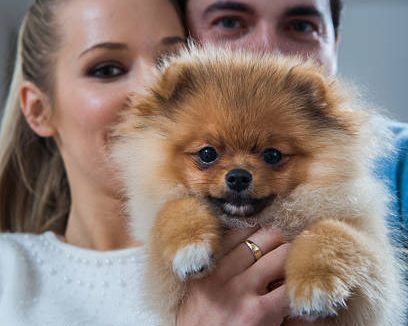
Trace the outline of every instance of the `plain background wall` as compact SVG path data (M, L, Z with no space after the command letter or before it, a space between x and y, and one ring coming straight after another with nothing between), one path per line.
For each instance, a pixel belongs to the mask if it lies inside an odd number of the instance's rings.
M0 96L4 97L6 72L6 67L7 63L6 62L9 56L8 46L10 42L10 33L11 33L9 20L8 20L6 12L2 10L2 6L0 3L0 79L1 83L0 92Z
M350 0L346 2L341 31L341 43L339 54L339 69L340 75L350 79L360 88L362 88L369 101L388 111L388 115L398 120L408 122L408 30L407 26L408 20L408 0Z
M357 86L363 90L368 101L388 111L390 116L398 120L408 122L408 41L407 31L408 9L408 0L347 0L341 30L341 44L339 54L339 74L347 79L351 79ZM0 0L0 73L1 87L0 96L4 95L5 72L8 65L7 59L10 52L11 36L16 29L17 24L22 14L30 2L29 0Z
M5 94L7 74L11 70L10 58L13 51L11 48L14 44L17 27L21 19L21 17L31 2L30 0L0 0L0 104L4 103L3 102ZM1 112L3 104L1 106L0 110Z

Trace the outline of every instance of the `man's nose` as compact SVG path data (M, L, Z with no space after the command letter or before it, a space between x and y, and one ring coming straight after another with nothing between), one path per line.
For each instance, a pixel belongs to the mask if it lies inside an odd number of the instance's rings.
M255 28L251 34L251 40L249 40L249 43L254 50L262 52L273 53L278 53L278 54L282 52L280 46L277 28L270 23L266 22L260 22Z

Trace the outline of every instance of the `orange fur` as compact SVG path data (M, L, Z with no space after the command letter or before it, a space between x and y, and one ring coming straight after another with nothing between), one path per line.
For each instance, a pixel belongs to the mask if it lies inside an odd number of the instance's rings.
M183 285L179 283L175 277L172 267L173 259L179 250L191 244L198 244L204 241L207 241L213 253L220 252L221 227L218 221L205 205L193 197L187 197L170 201L164 205L157 215L157 220L153 228L151 241L149 241L149 252L150 262L148 270L148 277L153 280L157 284L161 286L148 289L153 292L156 299L152 304L158 309L163 309L166 305L172 311L176 310L179 302L182 298L181 293L184 293ZM169 307L169 297L172 299ZM172 297L176 292L177 296L173 298Z
M121 120L112 132L112 156L120 167L129 201L129 211L135 236L148 241L149 253L149 266L146 278L149 293L157 308L168 316L174 314L185 290L186 280L210 271L220 252L223 227L239 227L251 225L273 225L282 229L288 241L294 239L286 266L287 286L293 315L319 319L323 325L400 325L405 304L397 261L388 239L385 221L388 194L384 186L373 177L371 171L374 159L387 147L385 132L379 136L372 124L372 116L353 101L339 82L326 76L317 65L296 59L209 48L205 49L193 48L170 60L158 75L156 83L149 94L132 96ZM237 195L228 184L226 175L234 169L243 169L253 177L249 186ZM209 145L217 151L218 158L208 166L199 160L199 151ZM284 155L277 164L267 163L263 152L272 147Z
M200 242L207 239L210 241L214 252L218 251L220 246L218 242L221 235L221 230L219 222L210 211L207 205L200 203L195 197L178 199L166 203L159 213L154 228L158 232L152 232L155 237L154 241L157 243L159 248L165 248L165 250L160 250L161 255L163 255L164 260L170 263L177 251L187 245ZM161 235L160 231L167 231Z

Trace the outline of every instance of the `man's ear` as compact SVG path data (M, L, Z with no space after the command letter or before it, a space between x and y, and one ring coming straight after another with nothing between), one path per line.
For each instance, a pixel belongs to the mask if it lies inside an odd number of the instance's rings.
M56 135L56 130L52 122L52 107L48 96L36 86L36 85L29 81L24 81L20 88L20 101L23 115L24 115L27 122L33 131L38 135L42 137L50 137Z

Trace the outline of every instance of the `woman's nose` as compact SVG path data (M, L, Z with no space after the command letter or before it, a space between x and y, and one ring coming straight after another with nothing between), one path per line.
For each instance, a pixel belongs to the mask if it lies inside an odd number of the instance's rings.
M152 60L144 59L138 59L136 65L135 65L136 69L133 69L132 76L132 85L135 86L149 87L153 83L154 79L154 72L155 68L154 64Z

